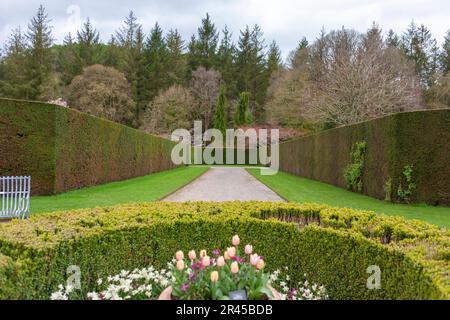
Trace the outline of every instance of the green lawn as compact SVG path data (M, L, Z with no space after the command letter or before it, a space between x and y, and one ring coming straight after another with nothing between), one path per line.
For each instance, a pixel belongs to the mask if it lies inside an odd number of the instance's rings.
M151 201L158 200L188 183L207 171L208 167L181 167L172 170L156 173L141 177L76 190L53 196L35 196L31 198L30 208L31 214L44 212L84 208L88 208L106 206L125 203Z
M396 204L376 199L356 193L331 185L281 172L273 176L262 176L259 169L247 169L251 174L287 200L301 203L306 202L312 202L339 207L347 207L351 208L369 210L388 215L395 215L402 216L408 219L419 219L441 226L450 227L450 207L436 207L419 204L415 205Z

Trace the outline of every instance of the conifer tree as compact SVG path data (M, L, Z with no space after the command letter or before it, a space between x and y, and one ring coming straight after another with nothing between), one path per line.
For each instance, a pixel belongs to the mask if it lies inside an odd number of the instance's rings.
M167 89L169 81L166 75L167 57L167 49L162 30L157 22L152 29L144 47L145 71L145 81L141 95L141 100L147 103L157 96L160 90Z
M227 116L228 113L226 109L227 105L226 91L224 86L222 86L220 90L214 115L213 124L213 128L220 130L224 136L227 128L228 121Z
M244 125L251 124L253 120L251 115L249 111L249 93L247 92L242 92L240 95L236 109L234 119L234 123L236 127L242 126Z
M44 94L45 96L44 88L50 80L50 77L52 69L52 60L53 60L51 48L53 43L53 39L51 31L52 27L49 25L50 21L44 7L40 5L35 16L32 19L28 26L28 31L26 35L28 42L27 59L28 65L26 69L27 74L30 85L30 90L26 97L28 99L45 99Z
M281 52L276 42L274 41L270 44L269 48L267 62L267 72L269 79L273 72L278 71L281 66L282 63Z
M91 23L88 17L87 20L83 25L82 29L77 32L77 37L79 52L79 56L82 65L81 68L98 63L99 63L99 33Z
M232 35L226 25L222 32L223 36L218 50L217 57L217 69L221 72L223 81L226 83L227 87L226 93L228 98L236 97L238 93L236 89L236 79L235 60L236 48L231 39Z
M196 70L199 66L203 66L207 69L213 68L216 64L216 59L218 40L218 33L215 26L210 17L207 12L206 18L202 19L202 25L198 28L197 37L192 36L191 41L189 45L189 49L188 60L190 71Z
M13 30L5 45L5 57L2 57L2 76L0 79L0 93L4 96L12 98L27 98L30 91L28 78L25 72L27 65L26 38L19 27Z
M450 30L448 30L445 36L443 45L442 46L442 51L440 55L440 60L441 70L445 73L450 72Z
M169 85L176 84L182 84L186 74L186 60L184 55L185 43L177 29L173 30L170 30L166 37L167 55L167 73Z

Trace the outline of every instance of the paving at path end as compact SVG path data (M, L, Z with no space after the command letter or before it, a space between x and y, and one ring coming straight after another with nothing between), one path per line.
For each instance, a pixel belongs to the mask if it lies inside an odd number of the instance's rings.
M243 168L235 167L236 168L213 167L197 179L174 193L163 199L162 201L173 202L200 201L210 201L214 202L233 201L267 201L282 202L285 200L251 175Z

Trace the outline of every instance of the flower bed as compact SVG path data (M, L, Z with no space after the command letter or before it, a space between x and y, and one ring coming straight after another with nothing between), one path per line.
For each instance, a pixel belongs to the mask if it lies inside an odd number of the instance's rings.
M319 205L306 205L275 203L232 203L150 203L45 214L26 221L0 225L0 253L7 257L7 263L0 266L0 298L34 298L47 299L66 279L66 268L70 265L79 266L81 271L81 290L73 293L73 297L83 299L98 288L97 279L119 274L123 270L141 269L151 265L158 270L165 267L178 249L187 252L193 248L205 248L211 253L213 249L227 247L232 234L240 234L244 243L251 243L265 259L265 268L270 272L288 267L291 282L305 281L304 274L308 275L308 282L324 285L331 299L448 299L450 284L448 275L450 251L450 231L421 222L377 215L371 212L332 208ZM380 266L381 274L381 289L367 289L367 268L372 265Z

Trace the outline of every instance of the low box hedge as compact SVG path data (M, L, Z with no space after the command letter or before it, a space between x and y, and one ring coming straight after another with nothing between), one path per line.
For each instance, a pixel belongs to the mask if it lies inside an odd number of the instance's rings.
M265 257L267 266L271 270L287 266L293 279L301 279L305 273L310 281L325 285L332 299L450 299L449 261L450 257L450 231L419 221L407 221L401 218L382 216L374 213L309 204L243 202L215 203L163 203L157 202L44 214L25 221L15 221L0 227L0 299L47 299L59 284L64 284L68 265L77 265L81 268L82 287L79 297L86 298L86 293L95 289L97 278L119 273L123 269L127 270L152 264L158 267L164 267L167 261L171 260L176 250L205 249L209 250L228 246L232 235L239 234L243 243L252 243L256 251ZM381 289L369 290L366 286L369 275L366 270L372 264L381 268Z

